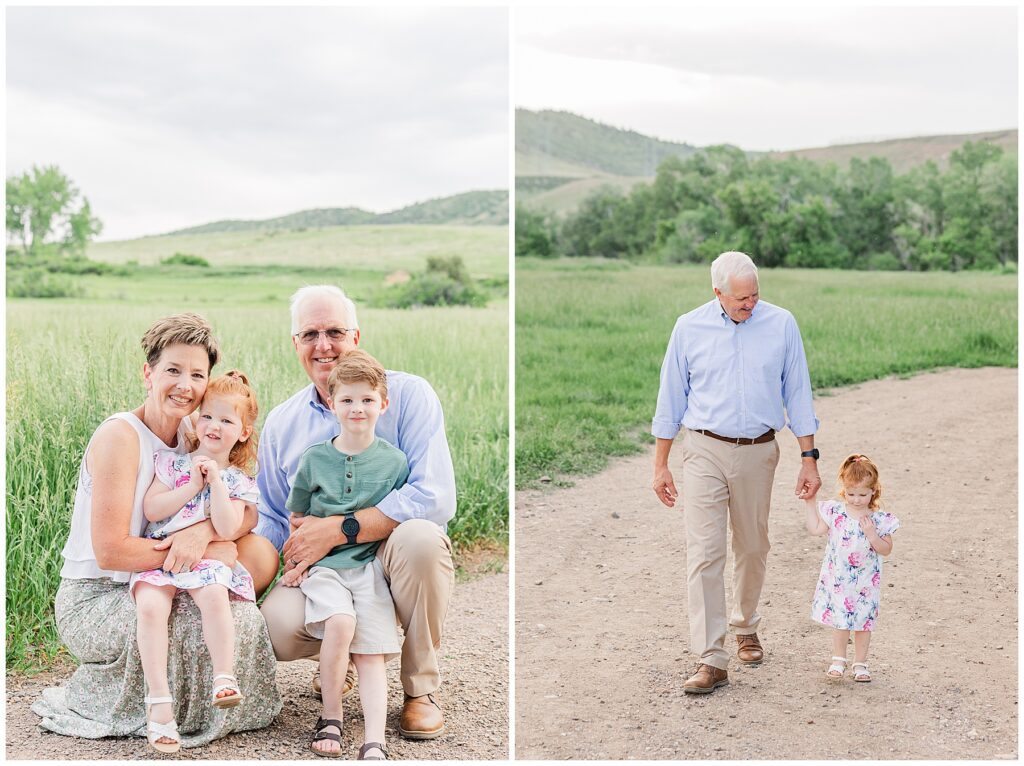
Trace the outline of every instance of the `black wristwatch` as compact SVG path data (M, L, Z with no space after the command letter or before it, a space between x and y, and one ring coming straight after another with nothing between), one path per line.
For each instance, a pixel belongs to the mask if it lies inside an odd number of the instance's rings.
M353 516L346 516L341 525L342 532L346 536L348 544L354 544L358 541L356 539L360 531L360 522Z
M818 448L815 448L810 450L801 452L801 458L811 457L817 461L820 455Z

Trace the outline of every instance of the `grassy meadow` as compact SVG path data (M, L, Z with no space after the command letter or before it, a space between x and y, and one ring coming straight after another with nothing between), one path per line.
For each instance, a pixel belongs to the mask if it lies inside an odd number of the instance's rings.
M201 256L220 266L294 266L324 268L328 267L372 271L404 269L411 271L420 270L428 256L461 256L475 278L492 277L508 274L508 226L402 225L359 225L289 231L279 230L248 231L175 235L91 244L86 252L89 259L115 263L135 262L149 266L177 252Z
M661 365L675 318L713 298L707 266L636 266L619 260L516 258L516 486L532 486L540 479L600 471L609 457L634 453L651 440L649 429L656 402ZM791 311L799 323L815 391L895 374L902 375L938 367L1017 366L1017 275L977 273L909 273L786 269L760 271L761 298Z
M79 462L91 434L107 414L136 407L143 401L141 335L157 317L192 309L208 317L216 331L224 354L214 373L236 367L248 373L259 396L261 424L271 408L308 383L290 342L287 298L299 285L326 281L343 286L358 303L363 346L386 366L421 375L433 385L443 404L458 486L459 508L448 531L459 551L481 543L505 547L508 527L508 299L497 291L486 308L434 308L407 311L364 307L359 298L373 294L396 264L385 257L346 270L341 256L311 268L301 252L291 253L290 263L258 267L221 262L215 249L190 249L210 260L212 268L162 267L139 269L132 277L92 276L79 278L86 296L71 300L7 300L7 667L29 669L45 667L60 650L52 619L53 596L59 583L60 552L67 537ZM466 227L463 237L477 244L463 255L471 274L500 277L499 258L507 265L507 239ZM430 227L421 227L422 249L415 259L412 244L399 258L411 270L420 270L436 245L429 240ZM153 242L141 239L142 247L153 249ZM192 236L200 243L207 235Z

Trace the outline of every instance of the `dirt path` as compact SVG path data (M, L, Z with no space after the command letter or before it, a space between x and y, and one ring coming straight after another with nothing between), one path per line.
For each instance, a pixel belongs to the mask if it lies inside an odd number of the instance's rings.
M443 684L439 699L445 710L447 731L435 741L413 742L402 738L397 731L402 695L397 662L388 665L390 687L387 741L393 758L405 760L491 760L508 758L508 574L482 576L456 585L447 621L442 664ZM285 704L274 724L266 729L232 735L204 747L179 751L180 759L280 760L319 759L306 749L310 730L319 712L318 703L311 695L309 685L314 663L307 661L278 664L277 682ZM55 678L7 676L6 759L149 759L156 756L141 738L77 739L40 731L36 725L38 718L28 709L44 687L54 684ZM362 738L362 718L357 696L346 703L346 725L342 745L345 758L354 759Z
M688 648L684 529L679 511L664 509L649 488L653 453L624 460L569 489L518 493L516 521L516 753L518 758L785 759L875 758L1000 759L1017 757L1017 371L1010 369L949 370L867 383L816 399L824 490L831 490L839 460L851 451L865 451L879 464L889 506L903 521L886 568L880 620L871 648L872 684L828 684L822 675L831 650L827 633L807 617L824 547L803 530L803 509L792 498L799 460L796 440L788 430L781 435L782 457L776 476L770 531L772 545L762 607L766 661L758 668L730 667L730 685L704 697L684 696L681 687L695 661Z

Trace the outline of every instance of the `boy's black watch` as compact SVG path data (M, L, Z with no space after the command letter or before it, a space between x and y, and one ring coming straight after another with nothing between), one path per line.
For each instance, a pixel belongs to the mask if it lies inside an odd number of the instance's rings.
M360 531L360 522L353 516L346 516L341 525L342 532L346 536L348 544L354 544L358 541L356 539Z
M801 458L805 458L808 457L818 460L820 454L818 449L816 448L810 450L801 452Z

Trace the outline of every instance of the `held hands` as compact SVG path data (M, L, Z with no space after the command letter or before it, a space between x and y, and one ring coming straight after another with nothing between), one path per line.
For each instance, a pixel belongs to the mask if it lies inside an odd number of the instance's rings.
M673 477L670 471L666 466L662 468L656 468L653 483L653 490L660 501L667 507L673 507L678 496L678 492L674 483Z
M816 467L816 463L804 461L801 466L797 479L795 492L796 498L804 500L813 500L821 486L822 483Z

